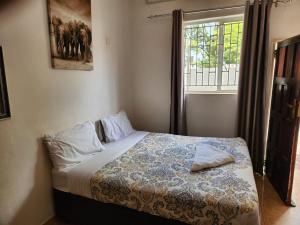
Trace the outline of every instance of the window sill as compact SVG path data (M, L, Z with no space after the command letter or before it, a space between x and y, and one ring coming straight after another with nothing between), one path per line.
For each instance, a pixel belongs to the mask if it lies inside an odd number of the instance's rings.
M193 91L195 92L190 91L189 92L185 92L185 95L236 95L239 93L236 91L211 91L213 92L205 91Z

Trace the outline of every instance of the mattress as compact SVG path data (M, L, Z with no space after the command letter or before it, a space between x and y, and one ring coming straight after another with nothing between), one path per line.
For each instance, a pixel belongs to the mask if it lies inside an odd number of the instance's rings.
M58 170L56 169L52 169L52 185L54 189L61 191L79 195L88 198L92 198L90 188L90 180L93 174L100 168L106 164L110 162L124 153L133 146L145 137L149 132L136 131L130 135L122 140L116 142L104 144L105 150L96 154L93 158L87 160L75 166L62 169Z
M106 145L106 150L98 154L94 158L80 164L76 167L57 172L53 171L54 180L57 185L54 188L103 202L116 204L166 218L178 220L188 224L199 225L213 224L218 225L224 224L239 225L260 225L258 199L251 162L246 142L239 138L209 138L178 136L174 135L142 132L136 132L127 138L117 142ZM197 145L202 143L208 145L231 154L235 157L235 163L191 174L190 170Z

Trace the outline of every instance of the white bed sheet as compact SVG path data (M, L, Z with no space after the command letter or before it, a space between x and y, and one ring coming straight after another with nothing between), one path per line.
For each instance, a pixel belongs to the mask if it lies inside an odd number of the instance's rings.
M90 180L96 171L100 169L105 165L118 157L127 151L146 136L149 132L136 131L124 139L111 143L105 144L105 150L96 154L93 158L87 160L73 167L62 169L60 170L52 169L53 188L65 192L67 192L89 198L92 198L91 194L90 185Z

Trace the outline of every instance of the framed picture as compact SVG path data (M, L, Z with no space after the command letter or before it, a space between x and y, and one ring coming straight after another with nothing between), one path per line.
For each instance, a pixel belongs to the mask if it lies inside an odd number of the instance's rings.
M8 118L12 115L10 113L9 102L8 97L6 80L5 73L4 63L3 56L2 48L0 45L0 120L3 119Z
M91 0L48 0L48 17L49 21L50 43L52 67L56 69L81 70L93 70L93 55L92 34L91 11Z

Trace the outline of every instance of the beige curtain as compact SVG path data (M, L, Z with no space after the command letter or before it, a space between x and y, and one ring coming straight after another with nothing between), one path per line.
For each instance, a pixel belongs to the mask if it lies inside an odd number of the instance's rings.
M248 146L254 169L258 173L263 174L265 147L265 142L264 142L266 130L264 118L265 109L264 99L266 99L264 95L265 91L268 66L269 28L270 11L272 3L272 0L255 0L252 5L248 0L245 8L244 29L243 42L241 59L240 70L239 96L238 107L238 135L246 140Z

